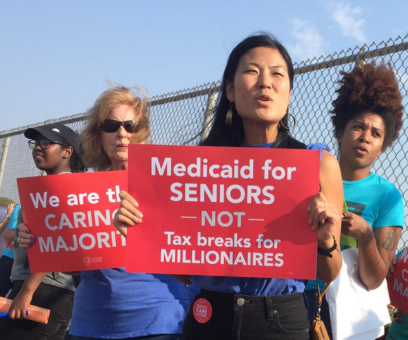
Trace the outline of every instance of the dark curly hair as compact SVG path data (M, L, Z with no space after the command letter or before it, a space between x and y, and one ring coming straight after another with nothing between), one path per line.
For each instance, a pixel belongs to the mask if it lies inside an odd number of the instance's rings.
M380 65L376 66L375 62L356 67L350 72L341 71L340 74L344 77L338 81L341 85L336 92L338 95L337 99L332 102L333 108L330 112L336 138L340 132L344 131L346 126L349 121L361 113L370 112L377 114L382 117L385 127L385 137L382 149L383 151L393 143L398 136L402 125L402 117L403 113L402 98L395 75L390 64L386 65L382 62Z

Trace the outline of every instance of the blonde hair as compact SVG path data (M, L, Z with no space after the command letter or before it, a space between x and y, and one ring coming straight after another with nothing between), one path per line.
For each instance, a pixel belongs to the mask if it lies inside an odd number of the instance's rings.
M150 136L149 117L149 108L150 104L146 96L142 90L138 88L129 88L122 86L109 84L111 88L103 92L97 99L93 107L87 112L88 120L88 124L82 132L80 136L82 141L82 159L84 163L88 168L92 168L97 171L109 170L111 166L111 162L107 154L101 146L101 131L100 126L113 108L119 105L128 105L135 111L135 123L136 121L135 131L130 137L130 144L136 144L146 142Z

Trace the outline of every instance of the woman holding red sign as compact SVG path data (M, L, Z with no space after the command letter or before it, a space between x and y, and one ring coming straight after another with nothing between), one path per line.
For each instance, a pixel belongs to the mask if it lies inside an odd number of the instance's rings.
M27 241L31 245L33 241L28 233L22 231L28 231L24 224L19 224L14 240L14 261L10 278L14 286L7 298L13 300L9 310L9 317L0 317L0 333L3 340L59 339L63 340L68 329L73 307L75 287L75 282L72 276L61 273L31 273L25 246L19 247L17 241L20 235L28 236ZM35 128L28 128L23 135L31 140L27 143L32 151L33 159L37 168L43 171L48 175L60 175L78 172L83 172L85 168L79 155L79 135L64 124L55 123ZM28 307L30 304L51 310L50 317L47 324L26 320ZM20 210L17 219L17 223L22 223L22 215ZM68 180L65 176L62 180Z
M188 301L185 287L182 283L167 275L159 275L136 273L126 273L124 268L113 268L111 269L93 270L81 272L81 283L76 290L70 332L70 340L111 339L149 339L172 340L180 339L183 323L188 306ZM120 86L115 86L102 93L90 110L88 123L81 135L82 139L83 160L87 166L98 171L119 170L126 170L128 163L128 144L133 143L145 143L150 136L147 100L140 98L132 89Z
M291 60L286 50L277 40L266 34L260 34L246 39L236 46L230 55L223 77L219 99L215 112L209 137L201 144L208 146L256 147L267 148L322 149L316 145L308 147L289 136L288 119L288 108L292 91L293 79L293 68ZM186 282L190 282L201 289L195 300L201 304L190 309L183 328L183 339L288 339L292 340L309 339L309 323L303 300L303 293L306 281L293 279L220 277L208 276L178 277ZM324 281L329 282L336 278L341 268L341 255L339 247L343 193L339 166L335 158L329 152L321 151L320 182L321 192L317 194L309 204L309 223L316 234L318 241L317 272ZM125 235L127 226L142 223L142 215L138 209L138 204L128 193L121 193L122 202L114 221L115 226Z

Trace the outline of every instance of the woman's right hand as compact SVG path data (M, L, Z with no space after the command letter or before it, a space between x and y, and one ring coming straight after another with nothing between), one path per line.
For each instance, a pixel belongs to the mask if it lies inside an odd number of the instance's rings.
M119 208L115 214L113 221L114 225L121 234L126 237L127 233L127 227L133 226L142 222L143 214L137 209L139 206L138 202L128 193L124 191L119 193L121 200Z
M34 236L31 234L29 234L29 230L25 225L24 223L20 223L17 227L19 230L19 236L17 239L18 244L21 249L28 249L34 242Z

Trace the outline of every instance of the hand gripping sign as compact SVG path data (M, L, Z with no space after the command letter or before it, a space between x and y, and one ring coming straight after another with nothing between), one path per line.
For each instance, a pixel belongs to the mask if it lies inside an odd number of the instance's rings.
M392 305L403 311L404 313L408 313L408 252L406 247L399 256L397 262L394 266L394 271L391 277L387 277L388 289L389 294Z
M308 223L307 207L312 197L319 189L319 152L303 150L176 146L129 145L129 192L137 199L144 217L141 224L128 229L126 264L126 271L154 273L286 278L313 279L316 274L317 235Z
M119 192L127 189L127 171L102 172L58 175L17 179L24 222L36 239L35 243L28 249L30 268L32 272L52 272L89 270L120 267L125 265L125 249L126 241L116 230L112 224L112 220L115 212L119 206Z

